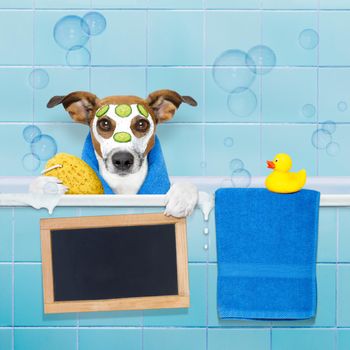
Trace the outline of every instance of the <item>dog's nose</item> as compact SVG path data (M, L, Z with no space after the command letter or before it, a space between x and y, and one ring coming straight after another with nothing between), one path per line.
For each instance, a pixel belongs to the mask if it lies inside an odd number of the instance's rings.
M116 152L112 157L112 162L116 169L124 171L130 169L134 162L134 158L133 155L127 152Z

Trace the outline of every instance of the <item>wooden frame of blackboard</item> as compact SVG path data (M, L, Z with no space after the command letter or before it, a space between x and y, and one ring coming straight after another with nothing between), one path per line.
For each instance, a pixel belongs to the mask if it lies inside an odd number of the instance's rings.
M44 300L44 313L53 313L86 312L99 311L126 310L158 309L163 308L185 308L189 307L190 301L189 297L188 264L186 229L186 220L172 217L168 217L161 213L154 213L150 214L139 214L108 216L40 219L41 229L42 269L43 278ZM178 295L137 297L99 300L55 301L54 296L54 280L52 260L51 230L98 228L154 225L163 225L166 224L175 224L176 254Z

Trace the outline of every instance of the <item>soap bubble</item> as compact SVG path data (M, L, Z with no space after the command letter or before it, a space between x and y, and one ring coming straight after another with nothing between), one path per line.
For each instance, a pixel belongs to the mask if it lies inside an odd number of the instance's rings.
M316 113L316 109L314 105L312 104L305 104L302 108L302 112L304 117L309 118L310 118L314 117Z
M68 50L75 46L81 46L85 45L89 38L89 27L87 23L80 17L73 15L69 15L60 19L56 24L54 28L54 38L57 44L64 49Z
M333 121L329 120L329 121L324 122L321 124L322 128L322 129L327 131L331 134L335 132L336 130L336 123Z
M83 18L86 24L87 22L87 34L92 36L101 34L105 29L106 27L106 20L104 16L101 13L97 12L88 12ZM83 25L83 29L85 32L86 28L85 26L84 26Z
M348 107L346 102L342 101L340 101L339 103L338 101L337 108L340 112L342 112L346 111Z
M49 182L45 184L43 190L45 194L58 194L59 192L59 188L57 183L53 182Z
M253 113L257 106L257 98L255 94L252 90L248 89L244 89L240 88L235 90L235 91L228 95L228 99L227 102L229 110L235 115L239 117L247 117Z
M250 60L251 58L255 64L253 67L254 67L254 71L258 74L266 74L268 73L275 67L276 63L276 56L274 52L270 47L263 45L257 45L249 50L248 53L247 58L248 56ZM250 65L250 62L247 62L248 65Z
M231 177L231 182L233 186L233 187L240 188L246 188L250 186L251 182L251 175L248 170L244 169L236 169L238 170L234 170Z
M299 44L305 49L312 49L316 48L319 42L319 36L317 32L315 30L311 29L306 29L302 31L299 36Z
M235 50L228 50L222 53L215 61L213 67L213 78L217 85L222 89L228 92L231 92L238 88L246 88L250 86L253 82L255 78L255 67L254 63L250 57L243 51L234 49ZM248 67L247 62L249 65Z
M201 161L200 164L201 169L202 168L206 168L207 166L207 162L205 161Z
M312 140L311 140L314 147L318 149L326 149L327 145L332 141L332 137L330 132L326 130L322 129L317 129L312 135Z
M334 142L330 142L327 146L326 150L327 154L331 156L335 156L339 153L340 149L340 145L338 143Z
M44 134L37 136L32 140L31 147L31 149L32 153L36 155L40 160L47 160L54 156L56 154L57 150L57 146L55 141L51 136Z
M25 127L22 134L23 134L23 138L24 138L26 142L31 143L35 137L41 135L41 131L38 127L33 125L28 125L30 126Z
M49 81L49 76L46 70L42 69L33 69L29 76L29 83L33 89L42 89L46 87L48 85Z
M37 155L36 155L32 153L28 153L24 155L22 159L22 164L25 170L33 172L31 171L33 171L37 170L39 167L41 162Z
M224 145L227 147L232 147L234 143L234 142L233 138L229 137L226 137L224 140Z
M232 159L230 163L230 167L231 171L233 171L240 170L244 168L244 164L242 160L238 159Z
M77 47L75 45L74 47L67 51L66 58L67 65L68 65L74 68L79 67L85 67L89 65L90 65L91 57L89 50L82 46Z

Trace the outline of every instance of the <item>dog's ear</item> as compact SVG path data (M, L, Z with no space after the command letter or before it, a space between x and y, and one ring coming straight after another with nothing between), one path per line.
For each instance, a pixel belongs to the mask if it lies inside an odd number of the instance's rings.
M146 101L153 110L156 116L157 122L163 122L172 119L176 111L183 102L192 106L197 106L197 102L193 98L189 96L182 96L176 92L171 90L158 90L151 93L146 99Z
M73 120L77 122L85 124L89 124L93 116L93 112L97 105L99 100L96 95L88 92L81 91L77 91L69 94L65 96L55 96L51 98L47 104L47 108L53 108L61 103L68 112Z

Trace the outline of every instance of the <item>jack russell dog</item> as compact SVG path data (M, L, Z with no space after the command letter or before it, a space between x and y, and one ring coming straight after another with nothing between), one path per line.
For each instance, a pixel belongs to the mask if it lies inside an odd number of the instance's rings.
M111 96L100 99L92 93L80 91L73 92L65 96L53 96L48 103L46 107L51 108L61 104L75 122L85 124L89 126L94 151L98 162L100 174L114 192L118 194L137 194L147 176L148 168L147 156L155 144L156 130L158 124L172 119L176 111L183 102L195 107L197 103L191 96L182 96L173 90L159 90L152 93L145 99L134 96ZM190 215L198 201L198 189L191 183L174 183L166 194L166 208L164 214L168 216L183 217ZM63 194L67 189L56 177L40 176L30 186L31 192L42 193L48 182L57 183L58 191Z

